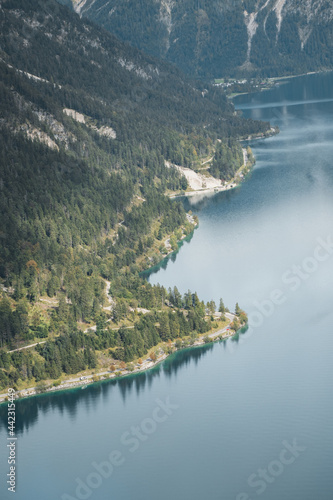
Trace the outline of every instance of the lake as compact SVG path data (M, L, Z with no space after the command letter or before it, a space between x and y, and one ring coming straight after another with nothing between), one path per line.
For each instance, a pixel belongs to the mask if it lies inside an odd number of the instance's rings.
M245 182L235 190L187 200L184 204L199 216L199 225L190 242L184 243L177 255L149 277L150 282L178 288L183 293L189 289L205 301L222 297L226 306L233 310L236 302L249 313L250 329L236 340L178 352L149 372L80 389L27 399L17 403L17 500L95 499L100 500L219 500L282 500L331 500L333 492L333 448L332 444L333 428L333 288L333 73L291 79L270 91L238 97L234 102L245 116L270 121L281 128L280 135L250 143L257 160L256 166ZM6 406L0 408L1 424L1 490L6 492L7 456ZM1 498L13 498L8 491Z

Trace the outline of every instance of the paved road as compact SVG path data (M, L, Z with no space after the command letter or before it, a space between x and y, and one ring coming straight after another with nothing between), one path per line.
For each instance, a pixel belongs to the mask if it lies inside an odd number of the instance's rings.
M228 325L222 329L221 329L216 332L209 334L208 337L213 338L214 338L226 332L230 327L231 322L235 319L236 316L234 314L230 313L225 313L225 316L230 320Z

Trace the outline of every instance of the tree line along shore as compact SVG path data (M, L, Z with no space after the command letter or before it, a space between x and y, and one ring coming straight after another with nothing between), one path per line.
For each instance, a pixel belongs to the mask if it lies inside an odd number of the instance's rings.
M240 330L246 328L247 322L247 316L236 303L235 313L230 313L225 307L221 298L218 313L214 301L210 301L206 305L198 299L197 295L189 292L182 297L175 286L170 296L165 300L166 308L170 309L168 313L160 314L160 323L155 323L160 342L155 345L142 357L137 357L137 352L133 359L124 348L118 346L114 349L91 349L90 358L86 366L82 365L80 370L73 379L68 372L61 372L60 364L57 381L49 376L35 383L36 377L26 378L23 384L13 384L16 398L23 398L46 392L69 389L99 381L116 378L130 374L138 373L151 368L165 359L174 352L180 349L198 346L219 340L224 340L235 335ZM50 341L45 341L35 345L19 348L11 353L1 352L1 363L6 366L10 355L20 359L24 367L24 362L34 357L31 351L35 350L40 353L50 350ZM202 319L201 327L194 330L187 328L187 332L179 332L177 322L171 323L176 312L175 304L176 300L182 300L181 313L185 318L197 313L197 319ZM136 337L135 325L126 328L122 327L116 330L122 336L128 329ZM138 314L146 319L145 327L147 327L147 321L152 311L145 310ZM6 402L8 398L5 392L0 395L0 402ZM170 332L170 326L177 331L178 337ZM56 351L52 357L59 360L59 355ZM127 357L130 361L124 362ZM62 358L60 350L60 363ZM90 329L90 334L94 333ZM123 349L122 353L118 352Z
M208 332L212 322L194 291L172 305L173 292L148 283L140 274L177 249L179 243L190 236L198 222L177 200L170 200L167 193L187 191L187 179L176 169L167 167L166 162L195 170L200 168L207 158L213 158L206 166L219 180L229 182L244 160L239 140L271 131L270 123L243 118L221 90L207 82L191 79L176 68L142 53L51 0L41 3L36 0L4 2L0 18L0 38L3 51L0 61L0 192L0 392L11 386L18 389L105 367L120 363L131 363L145 356L160 342ZM37 346L18 350L32 344Z

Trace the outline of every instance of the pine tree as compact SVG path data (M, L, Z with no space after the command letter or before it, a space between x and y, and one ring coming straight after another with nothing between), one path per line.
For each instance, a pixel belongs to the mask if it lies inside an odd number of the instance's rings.
M220 298L219 308L219 312L222 312L220 313L224 314L226 310L225 309L224 303L222 298Z

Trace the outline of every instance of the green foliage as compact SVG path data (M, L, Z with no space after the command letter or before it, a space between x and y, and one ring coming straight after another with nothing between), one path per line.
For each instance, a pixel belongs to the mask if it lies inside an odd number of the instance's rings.
M304 2L295 1L291 3L291 9L283 9L283 19L278 33L278 23L274 3L254 0L235 0L231 3L224 0L205 1L201 0L181 0L172 3L168 12L162 2L150 0L112 0L112 15L110 15L110 0L95 2L88 2L81 6L81 13L124 40L150 54L167 59L175 64L188 74L205 78L218 78L222 75L239 75L251 73L273 76L289 73L294 74L332 67L333 58L330 16L331 3L327 0L317 11L313 5L307 5L301 14L301 7ZM247 59L248 37L244 14L245 10L249 13L257 12L256 19L257 29L252 41L250 61L252 65L244 68L244 64ZM302 48L300 32L305 29L309 31L308 39ZM74 4L74 0L60 0L64 3Z
M77 329L74 322L69 329L69 333L62 334L55 339L36 346L37 356L29 350L22 350L9 354L4 350L0 350L0 386L6 386L10 381L17 383L18 379L25 380L34 377L38 383L48 378L57 379L63 374L74 374L87 369L93 369L97 367L97 352L112 348L111 355L117 360L128 363L147 354L151 349L162 341L175 341L177 349L183 346L182 338L190 335L193 343L197 336L208 331L211 326L210 321L206 321L202 314L203 303L199 301L196 294L189 291L187 295L190 295L192 301L185 315L183 309L158 311L141 316L132 328L121 327L117 330L111 329L104 323L99 322L96 332L84 333ZM150 298L160 302L162 295L167 302L171 298L162 287L147 285L151 292ZM179 295L180 304L186 304L186 298Z
M10 344L13 340L19 336L22 338L26 338L28 331L28 312L26 302L22 299L17 305L16 310L12 309L9 299L5 295L0 301L0 344L2 345L5 343Z
M230 180L243 164L243 153L242 148L238 141L232 139L227 140L229 141L223 141L219 142L217 146L212 164L210 168L210 172L213 176L221 179L225 181Z
M219 307L219 313L220 311L223 315L226 311L226 307L225 309L224 303L222 298L220 298Z
M208 310L212 315L216 312L216 305L214 301L212 300L208 302L207 303L206 305Z
M47 384L46 386L45 382L41 381L36 384L36 392L38 393L42 393L46 392L47 388Z
M162 57L177 64L184 71L190 74L200 76L212 76L214 69L218 67L220 72L221 68L226 72L235 66L243 63L246 57L247 43L247 36L243 13L240 2L236 2L237 9L231 7L223 2L200 2L196 0L184 0L176 2L171 6L172 11L171 32L168 33L166 24L161 19L160 11L165 12L159 3L152 0L130 0L126 2L117 1L113 2L116 7L112 15L108 15L110 8L109 2L100 2L96 5L89 5L89 9L83 8L83 14L126 41L152 55Z
M190 290L183 298L175 288L169 295L163 287L150 285L138 275L147 263L146 254L150 250L153 262L161 258L156 252L154 231L161 242L167 235L174 250L184 227L186 235L193 230L193 225L187 223L183 206L164 196L165 189L186 189L187 183L175 168L166 168L166 161L196 168L200 157L210 154L218 138L224 138L212 164L219 174L228 175L226 161L238 161L237 137L269 129L269 124L241 118L220 89L189 79L173 67L143 54L89 23L83 23L78 16L51 0L7 0L0 10L0 36L2 53L0 63L0 281L6 290L0 301L0 374L1 386L35 378L36 382L98 367L98 351L112 349L114 358L126 362L145 354L161 341L209 331L210 322L205 320L205 304ZM132 303L152 311L129 328L114 329L115 322L133 321L135 314L130 308ZM48 340L33 351L19 351L8 355L6 351L35 338ZM106 301L104 280L111 281L112 311L102 311ZM63 112L66 107L82 114L85 122L78 122ZM96 332L82 333L77 323L96 324ZM175 306L177 312L165 311L167 301ZM48 306L47 312L35 314L35 308ZM116 132L108 136L102 134L105 127Z
M241 325L240 324L239 320L236 317L232 323L231 322L230 328L236 332L239 330Z

